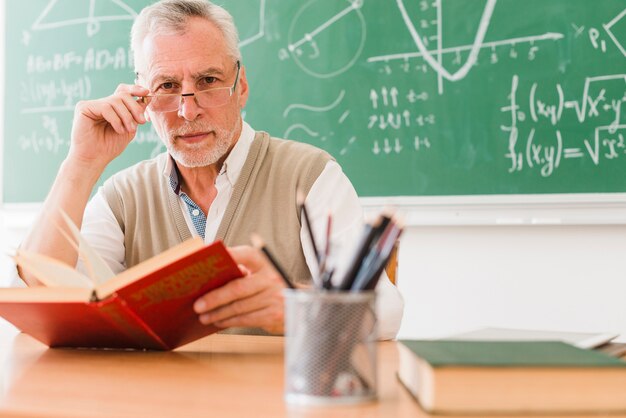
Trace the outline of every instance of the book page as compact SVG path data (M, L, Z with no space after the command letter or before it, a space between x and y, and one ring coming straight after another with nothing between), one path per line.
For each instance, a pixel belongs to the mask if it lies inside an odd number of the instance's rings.
M72 287L93 289L93 284L90 279L73 268L53 258L43 255L29 252L22 250L17 250L14 260L23 270L27 271L38 279L43 284L48 287Z
M115 274L108 265L96 251L90 246L85 238L81 234L79 229L65 212L61 211L61 214L72 236L68 236L62 228L61 231L66 238L74 247L78 252L80 258L83 262L94 285L105 282L115 276Z

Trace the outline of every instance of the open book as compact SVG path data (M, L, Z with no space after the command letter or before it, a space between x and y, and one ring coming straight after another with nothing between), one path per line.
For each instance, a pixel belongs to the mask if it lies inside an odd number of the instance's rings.
M172 349L217 331L217 327L202 325L193 309L194 302L199 296L243 275L221 241L206 246L200 238L188 240L117 275L113 273L95 251L88 246L73 223L66 218L72 237L68 237L79 249L79 256L89 272L87 276L54 259L41 255L18 250L14 258L19 267L35 276L45 286L25 288L0 288L0 315L23 331L49 346L154 349Z

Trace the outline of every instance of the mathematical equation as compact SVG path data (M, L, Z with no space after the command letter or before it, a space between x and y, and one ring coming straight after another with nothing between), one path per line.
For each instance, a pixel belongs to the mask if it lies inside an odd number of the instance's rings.
M530 85L527 96L520 91L520 78L517 74L513 76L507 105L500 108L510 122L500 129L508 135L508 150L505 156L511 163L509 172L521 171L525 169L539 169L542 177L550 177L566 160L589 159L595 166L599 166L603 160L614 160L626 154L626 121L621 111L626 98L626 73L585 78L582 93L578 98L572 99L567 97L562 85L558 82L553 86L543 86L536 82ZM565 136L563 132L570 126L576 126L578 131L583 133L583 137ZM539 131L543 133L540 138Z
M88 48L85 52L81 53L74 51L69 51L62 53L53 53L47 56L36 54L29 54L26 61L26 70L27 74L45 73L64 71L75 69L86 72L95 71L103 71L109 69L119 69L130 68L132 61L132 57L130 51L126 48L119 47L114 49L104 49Z
M36 113L50 110L54 107L61 106L68 110L72 110L76 102L91 97L92 84L90 77L84 76L74 80L69 80L64 79L52 80L36 81L30 78L20 84L20 94L19 99L22 104L21 113Z
M28 128L17 139L18 149L23 152L37 154L41 153L62 154L66 152L70 144L68 127L75 104L79 101L93 98L94 80L99 80L100 72L117 70L121 71L132 68L132 57L129 49L124 47L104 48L87 47L84 51L53 52L45 54L33 53L26 55L22 65L25 70L25 75L19 83L18 102L19 114L33 118L28 121ZM140 131L135 142L156 142L152 134ZM64 115L58 117L54 114Z
M20 135L17 141L20 150L24 152L28 152L36 154L45 153L58 155L66 152L70 144L70 136L60 133L58 118L45 114L41 116L41 122L40 127L44 129L42 133L40 129L33 129L29 133ZM151 156L156 156L162 147L162 142L153 128L149 129L139 129L132 143L137 144L151 143L155 145Z

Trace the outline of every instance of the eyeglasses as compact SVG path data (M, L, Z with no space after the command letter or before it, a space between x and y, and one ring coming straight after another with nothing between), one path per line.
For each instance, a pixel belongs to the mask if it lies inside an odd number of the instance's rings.
M198 91L191 93L176 93L156 94L144 96L142 99L148 102L148 108L154 112L161 113L177 111L184 102L184 98L193 96L197 105L202 108L210 108L219 107L225 105L233 94L237 86L240 69L240 61L236 61L237 70L235 80L233 85L229 87L216 87Z

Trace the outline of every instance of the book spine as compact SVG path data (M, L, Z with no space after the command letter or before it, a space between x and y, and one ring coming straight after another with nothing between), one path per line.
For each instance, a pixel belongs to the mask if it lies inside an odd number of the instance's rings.
M125 301L116 295L114 295L106 299L96 303L99 311L109 322L131 339L136 342L138 348L144 348L168 350L169 346L142 321L135 313L135 312L127 307Z

